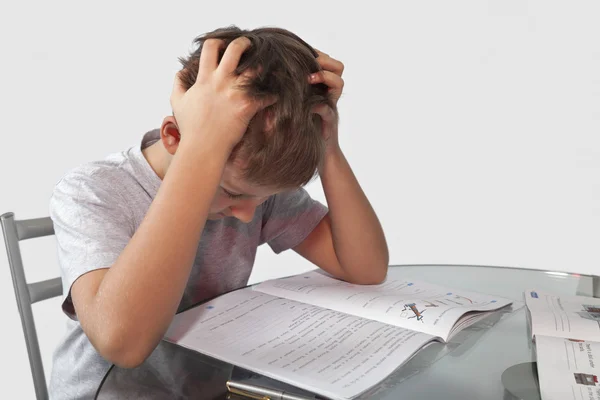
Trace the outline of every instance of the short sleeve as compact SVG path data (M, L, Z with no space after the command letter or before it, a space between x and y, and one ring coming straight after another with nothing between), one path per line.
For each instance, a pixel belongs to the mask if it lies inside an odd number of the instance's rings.
M305 189L301 188L294 191L284 192L270 197L264 205L263 220L261 234L261 243L267 243L276 254L299 245L314 229L328 212L327 207L315 200L311 198Z
M104 172L73 171L60 180L55 187L50 202L50 216L53 222L58 249L58 256L64 290L66 295L62 308L69 317L76 319L75 313L70 294L71 287L77 278L88 272L112 266L133 235L135 229L122 194L115 183L116 178Z

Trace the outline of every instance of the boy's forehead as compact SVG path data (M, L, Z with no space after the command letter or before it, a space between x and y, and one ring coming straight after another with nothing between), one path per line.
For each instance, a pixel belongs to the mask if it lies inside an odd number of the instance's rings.
M226 189L235 193L236 194L241 194L256 197L267 197L277 193L285 191L287 189L271 186L257 185L247 181L243 177L243 172L240 166L230 161L225 167L222 178L222 183L225 188Z

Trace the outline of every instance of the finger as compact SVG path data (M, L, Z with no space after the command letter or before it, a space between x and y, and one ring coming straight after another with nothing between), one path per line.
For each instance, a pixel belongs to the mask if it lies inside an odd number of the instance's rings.
M322 104L317 106L313 109L313 113L317 114L326 122L333 122L336 118L336 114L335 112L332 108L325 104Z
M343 74L344 68L343 63L335 59L324 53L320 53L319 58L318 56L317 61L321 66L325 70L331 71L340 76Z
M218 39L208 39L203 43L201 52L200 57L198 73L198 77L199 79L202 75L206 75L215 71L218 65L218 59L220 50L225 46L225 41Z
M261 99L254 100L254 106L253 113L255 114L262 111L276 103L278 99L278 96L274 95L270 95L265 97Z
M321 51L315 48L313 48L318 55L321 56L328 56L328 54Z
M332 90L341 92L344 86L344 81L342 77L330 71L323 70L313 74L309 75L309 82L312 84L322 83L329 87Z
M263 117L264 119L264 127L267 128L267 131L271 129L273 122L268 116L272 115L270 111L266 109L270 106L276 103L277 99L277 95L271 95L260 99L254 98L248 98L242 113L242 119L246 124L250 124L253 119L262 112L264 111Z
M248 69L243 72L242 73L237 79L241 82L248 82L253 80L257 78L262 72L262 66L258 66L257 68L252 69Z
M259 110L263 110L268 107L274 105L278 100L278 96L274 95L269 95L271 96L266 96L266 97L259 101Z
M244 37L239 37L232 41L227 47L219 65L218 70L225 75L229 75L233 73L237 67L239 63L241 57L246 50L251 47L252 43L248 38Z

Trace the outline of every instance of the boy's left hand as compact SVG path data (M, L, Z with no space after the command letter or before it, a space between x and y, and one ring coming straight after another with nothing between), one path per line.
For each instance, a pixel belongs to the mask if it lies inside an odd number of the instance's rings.
M316 50L319 55L316 61L321 65L322 71L309 75L309 82L312 84L322 83L329 87L328 92L332 99L335 106L341 95L344 85L342 77L344 66L341 62L318 50ZM319 114L323 121L323 135L327 144L327 152L339 149L338 132L338 123L337 112L325 105L315 107L315 113Z

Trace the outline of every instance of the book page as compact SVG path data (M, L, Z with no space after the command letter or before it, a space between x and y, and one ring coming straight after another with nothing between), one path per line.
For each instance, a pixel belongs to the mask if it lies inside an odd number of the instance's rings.
M404 278L390 270L386 281L379 285L356 285L332 278L318 271L314 271L290 277L267 281L255 286L254 290L269 294L323 307L430 334L441 338L446 342L451 335L453 326L462 315L470 311L496 310L511 303L511 301L503 298L462 291L458 291L435 285Z
M411 357L421 348L433 340L432 336L314 306L272 296L246 288L222 296L202 305L176 315L164 339L240 367L327 397L342 399L353 398L381 381Z
M527 290L525 294L526 304L530 314L533 336L540 335L587 340L600 341L600 299L581 296L559 296L535 290Z
M600 363L600 343L580 340L541 336L537 336L536 344L537 354L537 368L542 400L600 400L600 388L598 377L600 373L597 363Z

